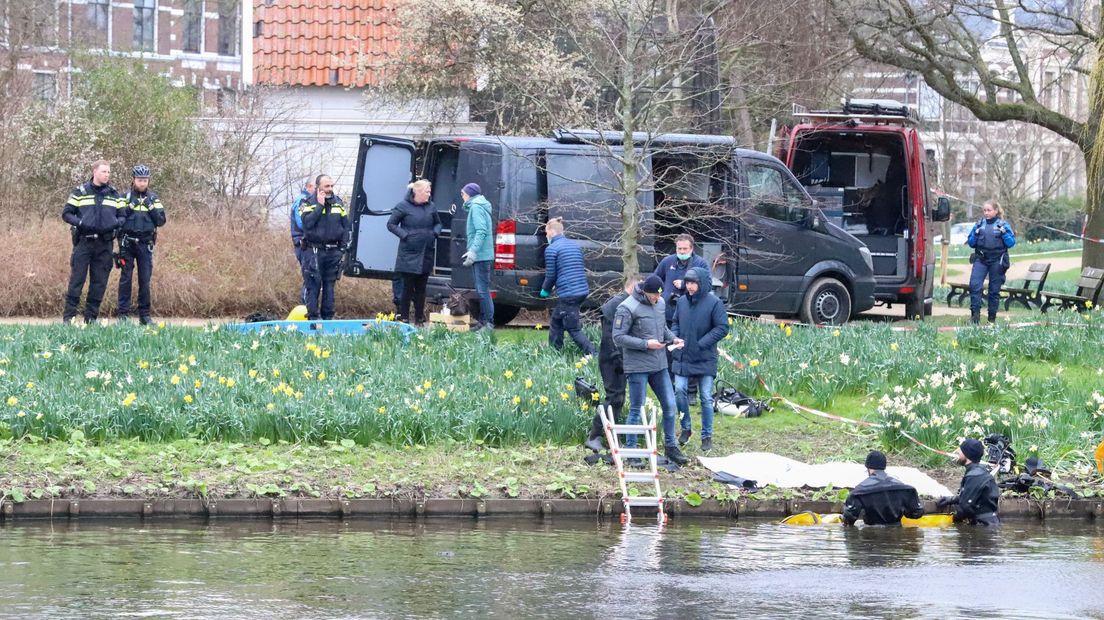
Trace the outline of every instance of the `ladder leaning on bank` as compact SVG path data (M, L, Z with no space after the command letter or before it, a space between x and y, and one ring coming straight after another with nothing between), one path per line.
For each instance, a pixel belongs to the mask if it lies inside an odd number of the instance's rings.
M644 407L641 415L642 423L633 425L625 424L617 424L613 416L613 408L600 403L597 409L602 420L606 439L618 477L622 496L624 510L621 517L622 524L631 522L631 508L656 506L657 510L657 521L663 525L666 521L663 496L660 486L657 465L656 413L652 407ZM630 496L628 487L629 483L651 483L654 488L654 495L644 496ZM625 448L621 446L621 436L643 434L646 448ZM646 458L648 463L647 470L626 472L624 458Z

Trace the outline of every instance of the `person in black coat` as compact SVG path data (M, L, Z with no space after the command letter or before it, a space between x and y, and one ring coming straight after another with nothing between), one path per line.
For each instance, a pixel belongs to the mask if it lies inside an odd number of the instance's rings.
M861 517L866 525L881 526L891 526L900 525L902 516L914 519L922 517L924 512L915 488L887 475L885 471L887 463L885 455L878 450L870 451L864 463L870 476L857 485L850 493L844 505L843 518L846 525L852 525Z
M966 468L957 496L940 498L936 503L939 508L955 506L956 510L954 516L954 521L987 526L999 525L998 509L1000 490L988 469L979 463L984 453L984 447L978 439L968 438L961 443L955 454L957 462Z
M414 323L419 324L426 323L425 308L426 284L433 267L436 239L441 233L443 227L437 211L430 201L432 186L428 180L422 179L410 184L410 192L406 198L395 206L387 224L388 230L400 239L394 270L403 277L403 290L400 298L399 321L410 322L410 304L414 304Z
M684 446L692 435L689 388L692 381L698 382L701 407L701 442L703 453L712 450L713 418L713 386L717 373L718 343L725 338L729 330L727 314L724 303L711 291L712 279L708 269L698 267L687 270L683 277L683 283L686 293L677 299L675 311L672 315L671 331L686 342L684 347L673 352L672 366L676 404L681 418L681 431L677 441Z

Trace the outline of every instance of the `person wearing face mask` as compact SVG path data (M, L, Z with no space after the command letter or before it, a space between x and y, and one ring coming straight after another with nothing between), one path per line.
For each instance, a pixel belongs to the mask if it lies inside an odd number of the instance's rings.
M676 249L675 254L665 257L657 266L654 274L663 281L662 297L666 305L666 320L669 327L673 319L677 298L686 293L684 278L688 270L695 268L703 268L709 271L709 265L702 257L694 253L694 240L691 235L684 233L677 236L675 242Z
M1000 524L998 509L1000 490L988 468L980 463L985 451L982 442L973 438L966 438L960 445L954 456L958 464L966 466L958 495L940 498L936 504L938 508L955 507L954 521L987 526L996 526Z
M967 240L968 246L976 250L970 259L972 265L970 281L971 307L971 324L979 324L982 301L982 284L988 276L988 323L995 323L1000 301L1000 290L1005 281L1005 274L1010 265L1008 250L1015 245L1016 239L1010 224L1003 219L1003 210L995 200L989 200L982 206L983 218L977 222L969 234Z

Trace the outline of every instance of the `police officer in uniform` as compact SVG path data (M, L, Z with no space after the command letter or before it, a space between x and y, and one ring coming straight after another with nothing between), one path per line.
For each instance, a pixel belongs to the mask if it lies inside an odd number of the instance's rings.
M342 200L333 193L334 180L326 175L319 175L316 179L316 193L303 203L301 210L304 235L303 240L304 257L303 272L306 291L306 302L309 320L331 320L334 315L334 289L341 270L343 255L348 249L351 226L348 212Z
M984 453L984 447L978 439L968 438L961 443L955 455L957 462L966 468L957 496L940 498L936 503L939 508L955 506L954 521L987 526L999 525L998 509L1000 490L987 467L980 463Z
M77 315L81 295L86 278L90 281L84 311L85 323L96 321L112 267L112 250L114 236L123 225L126 219L125 203L110 184L111 168L108 162L100 160L93 164L90 179L73 190L63 210L62 219L72 227L73 249L71 257L71 270L63 314L63 322L68 323Z
M166 224L166 214L157 194L149 189L150 169L147 165L138 164L132 169L133 179L131 188L123 198L127 215L119 237L119 260L121 271L118 292L118 315L121 320L127 320L130 311L133 274L137 266L138 278L138 312L140 324L146 325L151 322L151 289L152 263L158 228Z
M1008 249L1014 246L1016 241L1012 228L1003 218L1003 210L995 200L989 200L982 206L983 218L977 222L969 234L967 241L968 246L975 249L975 253L971 256L972 268L970 280L971 306L971 322L977 325L980 321L980 312L982 304L982 283L988 275L988 323L995 323L1000 301L999 291L1005 280L1005 273L1010 265Z
M853 525L860 517L867 525L882 526L892 526L899 525L903 516L914 519L921 517L924 512L915 488L887 475L885 471L887 463L886 457L882 452L875 450L866 455L865 464L869 477L858 484L850 493L844 505L843 518L847 525Z

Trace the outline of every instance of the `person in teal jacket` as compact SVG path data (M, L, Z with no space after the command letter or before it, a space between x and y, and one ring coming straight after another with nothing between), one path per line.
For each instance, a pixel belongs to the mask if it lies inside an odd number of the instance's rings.
M494 305L491 295L491 277L494 258L494 238L492 228L492 206L482 194L480 186L475 183L468 183L462 188L461 193L467 213L466 233L467 237L467 250L463 256L463 265L473 267L473 275L481 313L474 331L493 328Z

